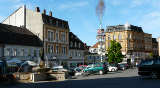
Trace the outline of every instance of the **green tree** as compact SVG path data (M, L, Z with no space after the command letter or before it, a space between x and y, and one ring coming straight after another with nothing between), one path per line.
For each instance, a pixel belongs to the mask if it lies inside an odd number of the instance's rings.
M121 62L122 62L124 56L122 55L121 48L122 48L119 42L116 42L114 39L112 42L111 40L111 45L109 49L108 50L108 55L107 53L108 61L109 63L113 63L117 64Z

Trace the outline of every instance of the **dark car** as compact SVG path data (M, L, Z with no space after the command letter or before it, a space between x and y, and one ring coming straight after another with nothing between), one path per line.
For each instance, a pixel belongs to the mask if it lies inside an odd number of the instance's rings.
M142 60L140 64L138 66L138 74L141 76L149 76L153 78L160 78L160 59L151 59L147 60Z
M127 69L127 68L126 64L118 64L118 70L123 70Z

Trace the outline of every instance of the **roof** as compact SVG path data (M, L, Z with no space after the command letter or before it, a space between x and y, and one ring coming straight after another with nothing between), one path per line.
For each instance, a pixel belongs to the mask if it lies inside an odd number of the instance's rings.
M92 48L98 48L98 45L101 43L97 42L96 44L91 47ZM104 45L106 43L103 42L102 44Z
M70 32L69 33L69 45L71 45L71 41L73 43L73 47L69 46L70 49L74 49L83 50L85 49L85 45L74 33ZM77 45L78 44L80 43L80 48L79 46L75 47L75 41Z
M49 25L62 28L69 29L69 27L68 22L61 19L56 18L51 16L45 15L47 14L42 14L42 18L44 23ZM58 26L57 24L58 21Z
M96 43L96 44L91 47L92 48L98 48L99 42Z
M121 31L128 30L136 32L143 32L142 27L135 26L133 25L129 25L127 30L126 27L125 29L125 25L117 25L115 26L108 26L106 30L106 32L108 32Z
M13 44L18 45L33 46L42 46L42 43L40 39L35 35L27 29L25 28L18 27L5 24L0 23L0 43L5 44Z

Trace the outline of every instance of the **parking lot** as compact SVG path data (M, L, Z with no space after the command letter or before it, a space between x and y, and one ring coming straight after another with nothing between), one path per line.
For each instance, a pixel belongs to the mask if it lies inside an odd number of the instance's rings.
M160 80L156 79L148 79L150 78L143 79L139 79L137 72L137 69L128 69L124 71L110 72L108 74L102 75L94 75L84 76L80 76L76 78L72 77L75 79L69 79L65 81L59 82L47 82L29 83L14 84L10 85L1 85L0 88L160 88Z

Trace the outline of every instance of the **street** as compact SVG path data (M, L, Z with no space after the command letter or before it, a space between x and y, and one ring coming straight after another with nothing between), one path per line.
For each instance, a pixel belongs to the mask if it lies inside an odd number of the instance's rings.
M140 79L137 74L137 69L129 69L125 71L111 72L107 73L109 74L101 75L92 75L84 77L80 76L76 79L71 79L61 82L46 82L30 83L14 84L10 85L0 86L0 88L160 88L160 80L156 79L144 78L146 79Z

